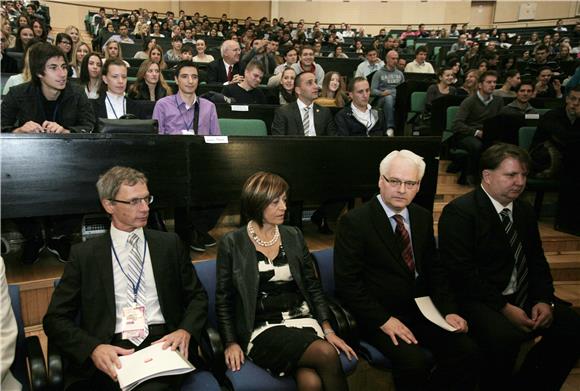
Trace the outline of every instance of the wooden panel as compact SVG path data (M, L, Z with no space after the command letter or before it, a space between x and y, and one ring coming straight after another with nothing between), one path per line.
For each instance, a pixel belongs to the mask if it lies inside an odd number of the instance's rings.
M22 316L25 327L28 326L37 325L42 323L42 319L47 310L54 289L51 282L50 287L32 289L30 290L21 291L21 296Z

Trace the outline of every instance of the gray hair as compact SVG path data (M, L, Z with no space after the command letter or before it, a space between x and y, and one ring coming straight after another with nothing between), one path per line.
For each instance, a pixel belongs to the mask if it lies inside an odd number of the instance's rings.
M393 160L397 158L406 160L416 165L418 176L418 180L421 181L424 175L426 165L422 157L408 150L395 150L388 154L381 162L379 167L379 171L381 175L386 175Z
M239 43L233 40L227 40L223 42L220 48L220 52L223 59L224 54L226 49L229 45L234 44L239 46Z
M141 172L129 167L116 166L111 168L99 177L99 179L96 184L99 197L101 200L105 199L109 200L115 198L120 188L124 184L131 186L133 186L138 183L147 183L146 175Z

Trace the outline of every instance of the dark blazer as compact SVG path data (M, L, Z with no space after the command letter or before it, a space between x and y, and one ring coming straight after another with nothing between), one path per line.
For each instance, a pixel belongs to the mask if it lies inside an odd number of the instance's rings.
M95 368L89 356L98 344L110 344L114 336L116 321L116 312L110 234L103 235L72 247L69 261L66 265L60 284L55 290L50 304L43 321L44 330L47 336L72 363L71 372L80 378L88 376ZM148 244L159 302L169 333L181 328L191 333L190 351L196 351L196 344L199 343L201 331L207 321L207 295L193 270L189 254L176 234L145 229L144 233Z
M216 313L223 343L237 342L241 347L245 351L254 327L259 284L259 276L256 250L247 233L246 227L242 227L236 231L226 234L220 241L218 249L217 262ZM286 252L291 273L298 287L305 298L313 315L320 323L330 319L330 313L319 282L315 274L312 256L306 246L302 234L297 228L288 226L279 226L282 243Z
M499 311L507 302L502 294L509 281L515 263L515 259L500 219L489 198L482 188L477 189L454 200L445 207L440 218L438 227L440 252L451 273L452 283L458 299L465 304L471 301L482 302ZM544 255L536 219L532 207L523 201L515 200L513 212L514 226L522 243L528 264L529 280L529 288L528 297L532 302L552 300L554 291L549 267Z
M2 132L10 132L29 121L33 121L41 125L46 120L53 121L53 118L47 118L42 106L41 89L30 82L12 87L6 96L2 101L1 108L1 120ZM67 83L66 87L61 93L56 114L55 122L72 132L92 132L95 127L95 119L92 107L85 93L78 87Z
M207 69L207 83L223 83L227 82L227 73L222 59L220 58L209 63ZM238 74L243 75L241 67L239 63L236 63L233 67L233 75Z
M367 127L357 120L352 111L352 103L346 106L337 113L334 118L336 125L336 135L341 136L381 136L386 134L386 126L384 116L382 112L371 108L371 114L376 121L373 127L367 132Z
M413 298L429 294L442 314L456 313L444 270L439 263L433 233L433 222L431 212L415 204L408 205L415 265L418 275L416 279L402 258L402 251L385 211L375 196L370 201L360 207L354 209L341 218L335 242L335 249L334 253L336 292L341 301L353 314L363 330L376 331L393 315L404 323L416 317L418 310Z
M139 119L151 119L153 110L155 103L147 100L141 101L134 100L127 97L126 100L126 114L131 114L135 116ZM93 106L95 116L95 120L98 125L98 118L108 118L105 99L106 99L106 93L102 92L99 97L100 98L90 100ZM119 117L123 115L123 113L117 113Z
M304 135L304 130L301 116L297 102L293 102L280 107L276 110L272 124L271 131L271 135ZM314 125L317 136L333 136L336 132L336 128L332 113L328 108L314 104L313 108L314 116Z

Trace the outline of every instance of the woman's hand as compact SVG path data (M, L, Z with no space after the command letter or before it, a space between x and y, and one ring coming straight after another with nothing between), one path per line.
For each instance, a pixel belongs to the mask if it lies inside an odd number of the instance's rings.
M325 335L326 340L330 343L336 348L338 353L340 354L340 350L344 352L350 361L353 357L358 358L356 354L352 348L343 340L339 337L333 332Z
M235 343L229 343L226 348L224 354L225 358L225 362L228 368L233 371L240 371L241 366L244 362L244 354L239 344Z

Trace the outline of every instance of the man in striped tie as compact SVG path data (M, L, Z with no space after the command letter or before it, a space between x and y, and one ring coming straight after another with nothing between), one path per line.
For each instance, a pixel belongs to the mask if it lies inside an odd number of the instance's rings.
M192 267L189 253L176 234L145 229L148 217L149 205L154 199L147 188L147 179L143 173L128 167L113 167L100 177L97 187L102 206L111 218L110 231L102 236L74 246L60 283L56 288L44 321L44 330L49 339L65 356L69 364L65 370L65 390L118 390L116 369L120 367L118 356L126 355L155 343L163 343L164 347L179 351L191 361L196 354L201 332L207 318L207 296ZM168 376L149 380L142 385L147 389L164 390L179 390L182 376Z
M485 353L481 390L523 390L527 389L548 390L559 390L580 354L580 316L556 298L549 266L544 255L536 218L531 206L519 198L525 188L530 160L526 150L510 144L496 144L485 151L481 158L481 186L449 203L444 209L439 222L439 244L442 261L448 265L456 296L460 301L460 309L470 324L470 331Z

